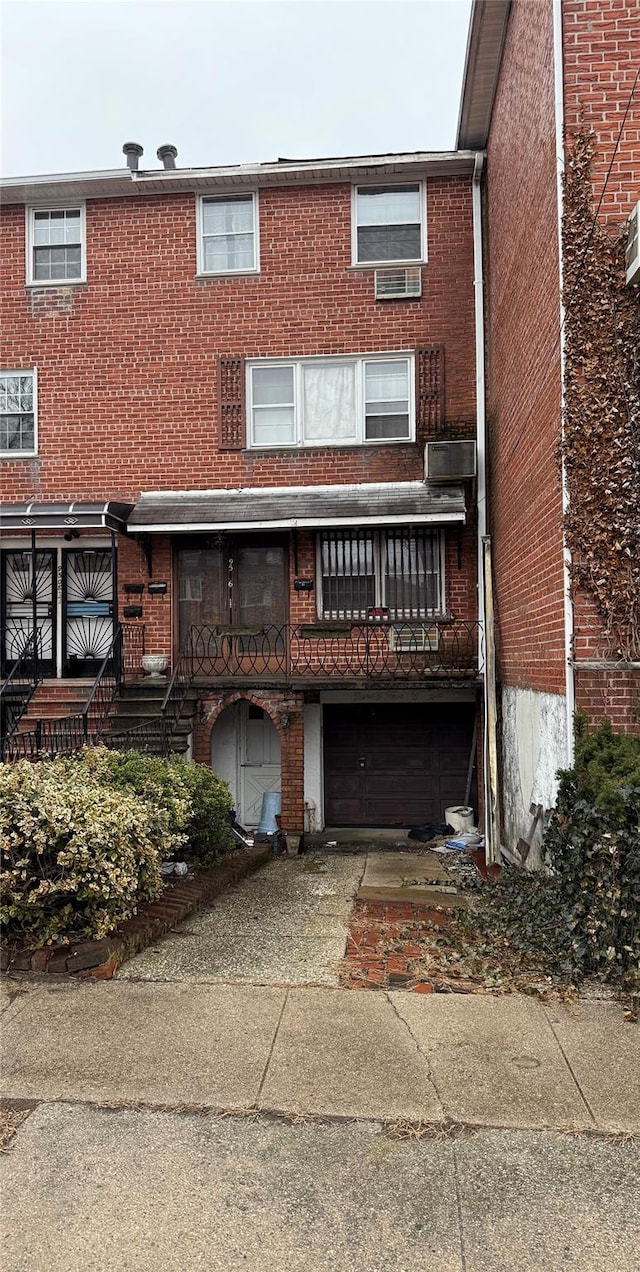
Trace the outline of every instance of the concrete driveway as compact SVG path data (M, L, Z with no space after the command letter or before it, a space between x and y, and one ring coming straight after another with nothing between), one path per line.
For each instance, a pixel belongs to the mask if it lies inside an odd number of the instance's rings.
M317 855L275 859L218 898L213 906L184 922L170 935L123 965L118 974L119 979L184 981L207 983L250 983L268 985L338 984L337 966L344 955L352 906L365 870L366 856Z

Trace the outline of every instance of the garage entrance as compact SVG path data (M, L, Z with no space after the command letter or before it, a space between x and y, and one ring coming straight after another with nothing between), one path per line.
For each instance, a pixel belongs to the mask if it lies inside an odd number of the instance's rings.
M476 707L474 703L325 705L323 714L325 805L325 823L330 826L403 826L443 820L445 807L464 802ZM477 808L475 777L469 801Z

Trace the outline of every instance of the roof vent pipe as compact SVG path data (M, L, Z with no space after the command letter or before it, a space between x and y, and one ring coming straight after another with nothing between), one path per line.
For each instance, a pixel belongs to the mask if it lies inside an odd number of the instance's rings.
M164 168L167 170L176 168L177 147L167 144L159 147L157 151L157 158L162 161Z
M143 147L137 143L133 142L128 142L123 145L122 150L126 158L128 168L132 171L138 171L138 161L144 152Z

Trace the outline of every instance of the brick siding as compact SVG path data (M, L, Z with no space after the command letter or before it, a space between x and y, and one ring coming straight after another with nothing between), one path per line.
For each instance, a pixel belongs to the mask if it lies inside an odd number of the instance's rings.
M488 148L487 169L488 325L488 423L490 447L490 517L496 597L499 673L503 684L554 693L564 692L564 642L561 507L561 489L555 454L560 428L559 298L554 124L552 14L551 3L524 4L516 2L512 7Z
M3 210L4 295L2 364L14 368L39 367L39 454L36 460L17 460L3 465L4 494L8 499L137 498L141 489L180 489L407 480L422 476L422 449L418 444L291 451L217 451L219 354L250 357L295 356L410 350L419 345L445 345L447 419L469 427L475 416L475 390L471 197L469 177L438 177L427 182L428 262L423 271L423 298L419 301L383 303L373 300L373 270L350 270L351 187L346 184L260 191L260 276L196 279L196 203L193 194L159 195L97 200L87 202L87 285L51 289L27 289L24 282L24 208L11 205Z

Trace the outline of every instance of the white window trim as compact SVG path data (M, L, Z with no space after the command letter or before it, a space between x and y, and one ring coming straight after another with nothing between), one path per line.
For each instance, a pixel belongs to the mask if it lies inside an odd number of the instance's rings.
M388 182L377 180L352 185L351 192L351 268L372 269L398 268L426 264L428 260L427 215L427 183L423 180L415 181ZM394 184L407 185L418 184L420 193L421 229L421 257L413 259L389 260L380 260L368 262L358 260L357 229L357 194L359 190L364 190L368 187L383 189L392 189Z
M26 285L33 287L69 287L85 284L87 279L86 224L86 203L80 202L50 203L38 205L28 205L25 209L25 217L26 229L25 237L26 245ZM80 277L71 279L57 279L41 280L33 277L34 225L35 212L80 211L81 259L81 272Z
M259 199L258 190L252 190L238 191L234 190L223 194L212 193L196 196L197 268L196 277L209 278L222 278L231 277L254 276L260 273ZM223 202L227 199L238 198L246 198L251 197L253 208L253 229L255 253L255 264L253 268L244 268L236 270L212 271L205 270L203 204L207 201L214 201Z
M442 527L434 526L417 526L417 530L429 531L438 535L439 573L439 593L438 600L439 608L433 610L427 616L420 619L390 619L384 626L402 625L409 626L413 623L426 623L443 618L447 614L446 601L446 559L445 534ZM317 617L319 621L334 621L325 617L324 610L322 561L322 531L315 535L315 542ZM377 603L384 608L386 601L384 594L384 576L380 551L374 548L374 572ZM403 527L362 526L361 530L378 536L378 544L389 529L398 529ZM368 620L345 618L345 622L361 623ZM335 532L349 533L349 527L340 527Z
M316 357L257 359L246 362L246 427L248 446L250 450L339 449L358 446L386 446L407 445L415 442L416 425L415 414L415 351L383 352ZM355 438L303 441L302 380L302 370L304 366L322 366L330 363L340 365L355 365L359 368L356 377L356 404L357 434ZM408 362L409 435L405 438L391 438L365 439L365 384L364 365L368 363L396 361ZM257 369L274 369L278 367L294 367L294 440L289 443L266 444L254 442L254 429L252 383L252 370Z
M34 426L34 449L29 451L23 450L0 450L0 458L4 460L14 460L31 459L37 456L38 452L38 391L37 368L33 367L18 369L8 369L0 368L0 375L5 376L23 376L30 374L33 378L33 404Z

